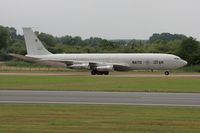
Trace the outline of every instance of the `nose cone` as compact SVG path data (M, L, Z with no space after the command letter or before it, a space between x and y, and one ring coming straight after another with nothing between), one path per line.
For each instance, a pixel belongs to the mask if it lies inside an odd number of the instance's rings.
M183 60L181 60L182 67L187 65L189 63L187 61Z
M187 65L188 63L188 62L184 60L184 64Z

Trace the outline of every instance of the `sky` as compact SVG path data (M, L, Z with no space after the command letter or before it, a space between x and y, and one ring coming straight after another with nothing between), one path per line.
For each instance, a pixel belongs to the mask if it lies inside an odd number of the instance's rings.
M34 30L51 34L57 36L71 35L74 36L80 36L85 39L91 37L101 37L107 39L147 39L154 33L159 33L166 32L182 34L193 37L200 40L200 0L0 0L0 25L7 26L11 26L17 29L19 34L22 34L22 27L34 27Z

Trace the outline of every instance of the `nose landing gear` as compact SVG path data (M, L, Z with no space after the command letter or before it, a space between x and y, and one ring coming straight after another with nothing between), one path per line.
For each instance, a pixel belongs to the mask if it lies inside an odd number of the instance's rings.
M168 76L170 73L169 71L165 71L165 73L164 74Z

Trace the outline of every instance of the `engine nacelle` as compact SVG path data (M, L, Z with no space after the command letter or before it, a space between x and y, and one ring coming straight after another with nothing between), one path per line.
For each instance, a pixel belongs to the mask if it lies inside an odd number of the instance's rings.
M95 68L97 69L95 70L100 71L113 71L113 66L99 66Z
M89 69L89 64L74 64L66 67L69 67L67 68L76 69Z

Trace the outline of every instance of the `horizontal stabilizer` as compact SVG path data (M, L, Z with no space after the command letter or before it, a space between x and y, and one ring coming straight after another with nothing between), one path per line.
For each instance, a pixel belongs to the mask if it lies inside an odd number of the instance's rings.
M55 67L66 67L66 64L61 62L51 61L43 61L36 58L30 57L25 56L17 54L8 54L11 56L15 58L30 62L32 62L44 65Z

